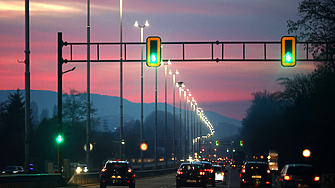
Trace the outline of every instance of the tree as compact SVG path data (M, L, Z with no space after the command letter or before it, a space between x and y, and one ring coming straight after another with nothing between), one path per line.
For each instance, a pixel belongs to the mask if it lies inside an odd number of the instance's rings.
M17 165L21 164L23 167L24 161L24 152L25 120L25 108L23 99L22 94L18 88L15 94L10 93L8 97L8 101L5 102L1 108L2 112L1 113L1 119L2 129L4 134L2 134L0 140L1 148L2 152L6 154L2 156L4 158L1 161L2 164L0 166L11 164L12 165L17 164ZM2 163L6 162L6 164ZM31 117L30 120L31 122Z
M304 0L300 2L298 8L299 14L302 18L295 22L291 20L288 21L288 33L300 33L297 37L298 41L317 42L327 42L328 45L317 43L311 44L309 47L309 51L313 53L314 58L320 58L324 59L328 57L332 61L321 63L330 65L334 67L335 41L335 0Z

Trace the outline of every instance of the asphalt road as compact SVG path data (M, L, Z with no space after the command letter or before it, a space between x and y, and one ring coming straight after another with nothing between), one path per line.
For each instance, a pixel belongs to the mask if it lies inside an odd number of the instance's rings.
M172 174L168 174L160 176L152 177L140 178L136 179L136 188L175 188L175 173L170 173ZM220 184L222 183L217 183L216 186L218 188L239 188L239 174L238 170L229 168L227 168L228 172L226 174L226 181L227 181L226 185ZM80 187L84 187L99 188L99 184L89 184L82 186L78 186ZM125 188L128 186L109 186L109 188ZM208 187L212 187L211 184L208 184Z

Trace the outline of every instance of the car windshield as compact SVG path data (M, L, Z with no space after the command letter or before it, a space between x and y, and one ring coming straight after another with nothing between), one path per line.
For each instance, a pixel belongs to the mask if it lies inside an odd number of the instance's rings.
M186 165L182 165L181 168L183 171L200 171L201 167L200 165L192 164L184 164Z
M214 168L214 171L221 171L221 167L216 166L212 167Z
M247 164L245 168L247 172L250 171L265 172L267 171L268 167L266 164Z
M126 171L128 169L127 166L128 168L127 164L123 163L107 163L106 167L109 172L112 171L116 170L119 171Z
M15 170L17 168L14 166L6 166L4 170Z
M295 167L290 167L287 171L288 174L293 175L306 175L315 174L315 172L314 168L310 167L301 166L297 166Z

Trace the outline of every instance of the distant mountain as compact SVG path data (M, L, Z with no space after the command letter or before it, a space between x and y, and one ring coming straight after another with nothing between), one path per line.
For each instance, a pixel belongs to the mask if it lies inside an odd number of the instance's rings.
M91 103L93 103L93 107L97 109L97 117L101 117L102 120L106 119L108 123L108 128L113 129L115 125L119 125L120 117L119 119L120 105L120 98L115 96L111 96L96 94L91 94ZM217 113L210 111L205 111L205 115L206 115L216 131L217 136L229 134L233 134L238 133L237 129L241 127L241 121L223 116ZM54 111L54 106L57 105L57 92L52 91L38 90L31 90L31 102L36 101L38 108L38 115L42 112L43 109L48 109L49 113L48 116L51 117ZM123 108L124 122L129 121L140 119L140 113L141 115L140 107L141 107L140 103L133 103L123 98ZM143 108L144 120L154 109L154 103L144 103ZM9 93L15 94L16 90L0 90L0 103L8 99ZM165 103L158 103L157 106L158 110L165 111ZM173 106L168 104L168 112L172 114L173 112ZM176 107L176 111L179 115L179 108ZM182 119L184 116L184 111L182 108ZM23 96L25 95L24 90L21 90ZM227 127L230 127L228 132ZM100 123L103 124L103 121Z

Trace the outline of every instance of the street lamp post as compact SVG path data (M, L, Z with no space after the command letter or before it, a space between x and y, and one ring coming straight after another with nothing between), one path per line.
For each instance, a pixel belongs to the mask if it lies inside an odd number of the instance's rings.
M182 134L182 127L181 129L182 125L181 110L181 95L182 87L184 87L184 82L178 82L179 91L180 107L180 126L179 141L179 160L180 160L182 155L181 152L181 146L182 146L181 142L182 138L181 140Z
M123 8L122 3L123 0L120 0L120 132L119 149L119 155L120 159L123 159L123 151L122 144L121 144L123 140L123 70L122 53L122 6Z
M173 127L173 160L175 165L175 123L176 125L175 118L175 94L176 80L175 82L176 78L175 78L177 73L178 75L179 73L177 69L174 73L173 73L170 69L169 74L172 74L173 76L173 122L174 120Z
M145 23L143 26L139 25L138 24L137 20L134 25L135 27L139 27L141 30L141 134L140 132L141 140L141 145L143 142L143 31L144 27L150 26L147 19ZM143 171L144 167L144 161L143 163L144 158L143 156L143 152L141 149L141 168Z
M165 154L164 159L166 167L166 168L168 167L167 152L167 67L170 63L171 65L170 59L169 61L164 63L165 73L165 150L164 148Z

